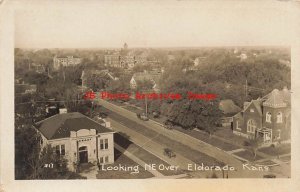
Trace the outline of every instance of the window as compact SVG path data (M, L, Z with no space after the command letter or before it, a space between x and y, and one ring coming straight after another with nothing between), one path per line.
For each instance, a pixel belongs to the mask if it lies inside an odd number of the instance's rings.
M281 130L278 130L277 140L278 139L282 138L281 137Z
M272 113L268 112L266 114L266 122L267 122L271 123L271 114Z
M105 139L105 144L104 148L107 149L108 149L108 139Z
M65 155L65 145L61 145L61 155Z
M236 124L236 128L237 130L241 130L241 128L239 126L239 121L237 121Z
M107 156L103 157L100 157L100 161L99 159L100 163L101 164L110 162L109 161L109 157Z
M101 150L106 149L108 149L108 139L100 139L100 148Z
M56 154L59 155L65 155L65 145L56 145L55 150Z
M282 113L280 111L277 115L277 123L282 123Z
M103 139L100 139L100 148L101 150L104 149L104 144Z
M60 146L58 145L56 145L55 150L57 155L60 155Z
M250 119L247 123L247 132L251 133L255 133L256 127L256 122L255 121L251 119L251 121Z
M254 108L253 110L251 107L250 112L254 112Z

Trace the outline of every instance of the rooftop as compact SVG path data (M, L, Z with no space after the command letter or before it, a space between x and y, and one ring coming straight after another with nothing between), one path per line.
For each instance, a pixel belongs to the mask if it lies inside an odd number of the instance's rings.
M236 105L235 105L233 101L229 99L225 99L227 100L221 100L219 104L219 108L222 112L223 111L224 114L234 114L242 110L241 109L241 108Z
M290 105L291 101L291 96L290 91L286 88L285 88L281 90L275 89L270 93L263 98L265 101L263 103L264 106L275 107L285 107L289 105Z
M70 113L58 114L36 123L35 127L48 139L53 139L66 138L70 137L70 132L73 131L78 131L82 129L95 129L97 134L99 133L103 133L112 132L111 130L106 128L93 120L82 114L77 112L72 112L74 113Z

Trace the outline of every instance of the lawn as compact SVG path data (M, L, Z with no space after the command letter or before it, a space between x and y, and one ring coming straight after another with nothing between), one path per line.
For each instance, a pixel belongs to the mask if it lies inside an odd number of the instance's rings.
M115 149L115 160L114 164L106 165L105 166L106 169L109 166L116 166L118 167L120 165L127 167L135 166L139 166L139 173L133 174L129 171L109 170L110 171L99 170L97 176L96 174L97 179L142 179L154 177L151 173L147 171L142 167L123 154L119 151Z
M284 144L274 147L272 147L272 146L259 149L259 151L265 153L269 155L274 156L282 155L291 153L291 145L289 144Z
M251 152L247 150L243 151L241 151L233 154L236 155L245 159L249 161L254 161L262 159L262 157L258 155L257 154L255 159L254 156L255 155Z
M174 126L175 129L179 131L189 135L195 138L205 142L221 149L225 151L229 151L234 150L239 148L238 146L230 144L231 143L225 142L217 138L209 137L209 135L201 131L191 130L185 130L179 127Z
M280 160L284 162L290 162L291 160L291 156L283 156L285 157L280 157Z

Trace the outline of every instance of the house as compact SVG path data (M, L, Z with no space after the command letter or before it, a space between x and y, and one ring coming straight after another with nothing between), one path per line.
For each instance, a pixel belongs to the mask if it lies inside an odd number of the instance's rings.
M263 144L268 144L286 142L290 142L291 124L291 108L290 91L286 87L282 90L274 89L273 91L262 98L259 98L250 102L244 102L244 109L238 113L233 117L233 133L253 140L255 138L263 140Z
M103 126L97 122L87 117L82 114L77 112L69 113L58 114L38 122L34 125L37 131L41 134L42 138L41 142L41 146L44 147L48 144L54 148L56 154L66 159L68 163L68 167L70 170L74 170L76 164L88 163L88 162L92 163L109 164L114 162L114 141L113 136L114 132L110 129Z
M15 94L32 94L36 93L37 87L37 85L33 84L15 84Z
M222 116L220 124L221 122L222 127L231 126L231 125L233 121L233 115L240 111L242 109L236 105L235 104L232 100L228 99L225 100L221 100L219 104L219 108L222 112L223 114L223 118Z
M241 61L246 60L248 57L246 53L242 53L238 56L236 57L240 58Z
M30 70L32 70L38 73L42 73L46 72L46 69L44 65L40 64L32 63L30 66Z
M195 68L196 67L203 63L205 61L206 57L199 57L195 58L194 63Z
M122 64L121 61L121 55L118 53L112 53L114 54L110 54L104 55L104 58L105 66L108 66L121 68L125 67L123 62Z
M80 64L82 60L80 59L82 58L76 58L72 56L63 57L59 58L56 55L53 59L53 66L55 70L57 70L62 66L66 67L67 66L71 66Z
M108 70L83 70L81 76L80 80L81 78L82 87L80 88L84 89L90 87L94 83L95 79L99 78L109 80L116 81L120 79L116 77Z
M158 83L161 76L161 72L159 71L151 71L149 72L145 71L143 72L139 72L134 74L132 77L130 81L130 88L133 89L137 89L138 87L138 83L140 82L144 82L148 81L152 83L152 88L155 92L159 92L159 90Z

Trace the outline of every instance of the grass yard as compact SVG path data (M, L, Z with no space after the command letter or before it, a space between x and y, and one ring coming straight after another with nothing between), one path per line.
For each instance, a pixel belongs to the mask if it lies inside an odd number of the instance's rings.
M255 155L251 152L247 150L243 151L241 151L233 154L236 155L245 159L249 161L254 161L262 159L262 157L258 155L257 154L255 159L254 156Z
M259 151L269 155L274 156L282 155L291 153L291 145L289 144L282 144L280 145L275 147L269 146L271 147L260 148Z
M205 142L221 149L225 151L229 151L234 150L239 148L238 146L230 144L231 143L225 142L217 138L209 137L209 135L201 131L191 130L185 130L179 127L174 126L175 129L179 131L189 135L195 138Z

